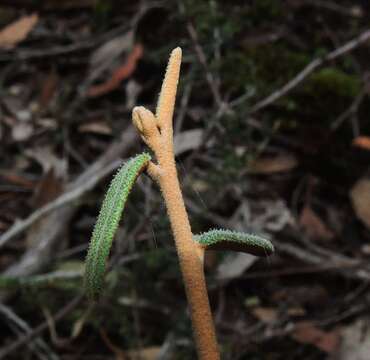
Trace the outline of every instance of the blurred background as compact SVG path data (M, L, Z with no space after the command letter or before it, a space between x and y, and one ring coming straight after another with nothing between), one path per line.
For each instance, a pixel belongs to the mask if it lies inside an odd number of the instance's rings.
M183 48L183 61L174 122L178 170L194 234L217 226L256 233L273 240L277 252L266 260L239 253L208 253L205 264L209 294L223 359L317 359L369 360L370 346L369 312L370 306L370 173L369 70L370 10L367 1L297 0L208 1L0 0L0 359L196 359L184 291L169 225L159 191L147 176L141 176L132 193L112 249L103 297L92 307L82 294L83 263L94 223L111 176L122 161L146 149L131 123L131 109L138 104L154 110L170 50L178 46Z

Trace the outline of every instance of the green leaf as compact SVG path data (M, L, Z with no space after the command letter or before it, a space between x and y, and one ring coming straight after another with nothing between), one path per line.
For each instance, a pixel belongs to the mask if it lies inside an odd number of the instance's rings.
M244 252L257 256L268 256L274 252L274 247L270 241L257 235L232 231L231 230L217 229L211 229L213 230L194 236L194 240L206 248L206 250L228 250Z
M122 166L114 177L105 196L92 236L86 260L84 285L87 293L90 299L96 299L101 290L104 278L106 262L108 257L113 239L117 229L129 194L138 176L145 169L151 158L148 153L143 153L131 159Z

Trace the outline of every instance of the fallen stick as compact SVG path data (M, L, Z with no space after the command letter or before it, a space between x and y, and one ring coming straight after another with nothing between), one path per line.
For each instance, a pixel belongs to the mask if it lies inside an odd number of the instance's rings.
M326 62L334 60L339 57L344 55L349 52L355 49L370 39L370 29L361 34L357 37L346 43L340 47L334 50L328 54L320 58L315 59L310 63L300 72L292 79L281 88L277 90L271 94L266 98L258 102L250 109L250 113L254 113L266 107L285 95L298 85L308 76L318 68Z

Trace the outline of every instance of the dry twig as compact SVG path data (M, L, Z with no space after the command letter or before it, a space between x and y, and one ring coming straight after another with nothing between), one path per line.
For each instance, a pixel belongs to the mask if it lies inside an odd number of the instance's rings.
M16 341L0 350L0 359L5 359L13 352L21 346L25 345L28 342L33 339L44 331L48 329L48 323L45 321L30 332ZM66 316L77 307L83 298L83 295L78 295L73 299L65 306L61 309L53 316L54 322L58 322Z
M346 43L340 47L334 50L325 56L314 60L310 63L299 73L292 79L281 88L277 90L266 98L260 101L256 104L250 109L250 113L254 113L270 105L288 93L298 85L308 76L313 72L319 67L325 63L336 59L342 56L355 49L370 39L370 30L365 31L357 37Z

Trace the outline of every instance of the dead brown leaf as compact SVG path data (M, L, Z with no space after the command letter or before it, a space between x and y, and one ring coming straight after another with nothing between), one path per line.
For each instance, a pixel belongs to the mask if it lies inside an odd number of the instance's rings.
M350 192L350 196L354 210L358 218L370 229L370 180L366 178L362 179L358 180L352 188Z
M105 330L101 329L100 332L102 338L107 347L115 354L117 360L138 360L136 359L145 360L156 360L161 350L161 347L153 346L135 350L124 350L112 343Z
M370 150L370 137L368 136L359 136L354 139L352 144L357 147L367 150Z
M47 108L50 102L54 95L58 85L59 78L57 74L53 69L46 77L42 85L40 96L38 101L41 108Z
M35 182L23 177L18 174L14 172L4 171L0 171L0 177L7 181L8 182L18 186L20 186L27 189L33 189L35 186Z
M124 64L117 68L113 73L110 79L103 83L98 85L92 86L90 88L87 92L87 96L92 98L100 96L110 92L116 89L120 85L121 81L129 77L133 73L136 68L137 61L142 57L143 52L143 48L141 44L136 44L131 52L128 56Z
M90 83L95 80L105 71L111 68L112 64L117 60L125 53L130 53L134 43L134 32L135 31L131 30L123 34L113 38L104 43L95 50L92 53L89 60L89 68L87 82Z
M270 174L290 171L298 165L298 160L294 155L290 154L282 154L272 157L262 157L257 159L251 163L249 171L253 174Z
M157 346L151 346L153 347L148 347L138 350L129 350L126 352L130 360L138 360L136 359L145 360L157 360L161 350L161 347Z
M53 200L61 194L63 190L63 184L60 178L57 177L55 173L54 168L50 168L44 175L41 179L37 187L36 187L34 195L32 201L35 207L40 207L44 205Z
M260 320L264 323L268 324L272 324L276 322L278 318L278 313L276 309L275 308L265 307L256 307L251 310L254 316Z
M292 307L287 310L287 315L291 316L292 317L301 317L306 315L306 312L304 308L300 307Z
M105 123L101 122L93 122L85 124L84 124L78 127L78 130L83 133L94 133L98 134L109 135L112 133L112 129Z
M309 236L313 238L318 238L320 239L331 240L335 235L320 218L310 207L311 206L306 205L303 209L301 213L299 222Z
M315 346L319 349L329 354L333 352L338 349L340 342L340 334L338 330L335 330L327 332L320 329L315 325L311 322L307 321L302 321L296 325L295 329L292 334L292 338L297 341L304 344L310 344Z
M34 14L28 16L24 16L18 20L8 25L0 31L0 48L5 49L11 49L15 47L19 42L23 41L38 22L38 15L34 13Z

